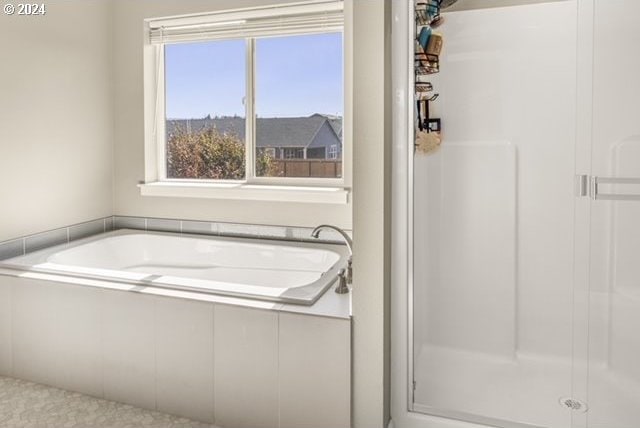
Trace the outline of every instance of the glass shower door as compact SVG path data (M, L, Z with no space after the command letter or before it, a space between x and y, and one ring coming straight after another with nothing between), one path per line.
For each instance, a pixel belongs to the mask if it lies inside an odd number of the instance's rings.
M578 425L590 428L640 428L640 81L637 74L640 69L640 52L635 44L640 38L640 3L636 0L594 0L593 89L593 108L590 193L590 237L588 303L588 329L587 364L580 376L585 375L588 410Z
M439 75L432 80L441 97L432 106L432 115L442 118L444 142L437 152L414 157L413 262L412 311L411 411L505 428L640 428L640 99L639 0L569 0L481 10L462 8L446 15L442 29L446 42Z

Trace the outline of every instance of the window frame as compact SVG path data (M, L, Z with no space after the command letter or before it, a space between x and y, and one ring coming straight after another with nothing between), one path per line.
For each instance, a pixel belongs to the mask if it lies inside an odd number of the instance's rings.
M343 113L342 117L343 129L347 126L348 92L346 31L344 27L340 30L287 32L282 34L275 34L257 37L245 37L246 73L245 114L245 149L246 175L244 180L179 179L167 177L166 141L165 54L165 46L170 43L151 44L148 38L145 50L145 111L154 113L145 115L145 181L140 185L155 183L197 185L225 186L233 184L239 185L262 186L266 189L279 186L290 188L318 187L349 190L351 178L351 151L346 149L351 143L346 132L342 134L342 176L338 178L288 177L260 177L256 175L255 157L258 149L255 136L256 122L255 106L256 98L256 40L264 38L277 37L300 36L315 34L342 34L342 57ZM231 15L238 17L243 16L235 10ZM203 40L192 40L185 43L195 43ZM237 37L231 37L219 40L239 39ZM255 14L255 10L250 10L249 14ZM191 23L194 17L189 17ZM175 22L177 18L171 18Z
M283 153L283 157L280 159L287 160L294 160L303 159L304 161L304 148L292 147L282 147ZM297 156L301 153L302 157Z
M327 155L327 159L338 159L338 157L339 149L338 144L331 144L329 147Z

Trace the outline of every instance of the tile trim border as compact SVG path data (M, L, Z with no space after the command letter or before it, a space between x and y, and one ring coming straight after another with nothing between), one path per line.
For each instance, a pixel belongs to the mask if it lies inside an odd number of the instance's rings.
M189 234L195 234L217 236L253 238L299 242L317 242L325 244L344 244L342 237L336 232L329 230L323 231L318 239L311 238L313 228L307 227L260 225L242 223L214 222L193 220L115 215L114 220L114 230L126 228L131 229ZM350 236L352 231L347 231Z
M107 232L113 230L113 217L111 216L79 223L64 227L49 230L0 242L0 261L3 260L23 255L53 246L71 242L75 240Z
M311 237L312 228L304 227L260 225L241 223L215 222L192 220L114 215L68 226L49 230L0 242L0 261L23 255L53 246L71 242L80 239L118 229L130 229L177 233L188 235L197 234L203 235L263 239L297 242L317 242L325 244L344 244L342 238L338 233L329 230L323 231L318 240Z

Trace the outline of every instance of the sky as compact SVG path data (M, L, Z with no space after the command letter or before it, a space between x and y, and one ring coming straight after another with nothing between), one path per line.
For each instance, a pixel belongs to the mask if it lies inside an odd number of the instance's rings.
M256 39L256 114L260 117L291 117L308 116L315 113L343 116L343 74L342 33L325 34ZM226 40L208 42L165 45L166 117L172 119L202 118L208 116L245 116L243 101L245 94L245 40Z

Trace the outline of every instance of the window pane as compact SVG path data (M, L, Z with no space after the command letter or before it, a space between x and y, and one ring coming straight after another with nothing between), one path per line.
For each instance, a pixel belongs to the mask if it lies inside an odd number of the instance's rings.
M297 177L338 178L342 176L343 70L342 33L324 34L257 39L256 47L256 175L266 177Z
M178 179L218 179L237 180L245 178L245 110L243 103L246 90L246 49L244 39L201 43L165 45L166 148L167 168L167 178Z

